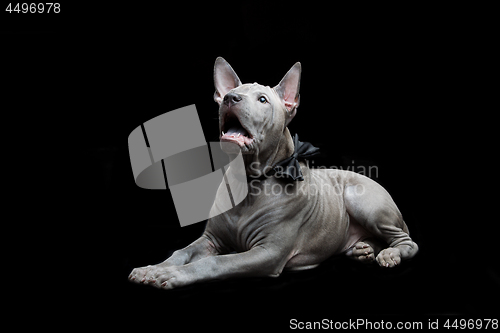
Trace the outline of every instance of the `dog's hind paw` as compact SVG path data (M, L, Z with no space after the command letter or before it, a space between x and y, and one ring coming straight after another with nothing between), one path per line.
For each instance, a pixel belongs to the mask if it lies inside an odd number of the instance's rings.
M370 263L374 261L375 257L374 250L370 244L363 242L357 242L351 249L347 251L346 255L354 259L355 260L366 263Z
M400 250L397 248L390 247L383 250L377 255L376 259L378 263L381 267L394 267L400 264L401 262L401 257Z

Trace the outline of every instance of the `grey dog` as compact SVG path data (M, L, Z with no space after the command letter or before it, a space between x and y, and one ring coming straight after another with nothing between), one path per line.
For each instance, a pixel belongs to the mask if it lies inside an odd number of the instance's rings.
M219 128L221 142L233 143L242 153L248 184L248 195L240 204L224 213L209 219L202 236L184 249L178 250L162 263L134 269L128 277L132 282L147 284L164 289L170 289L202 281L243 276L279 276L284 269L311 269L333 255L344 254L356 260L367 263L376 261L381 267L394 267L417 254L418 246L410 237L408 228L392 198L384 188L369 178L353 172L335 169L309 169L303 160L297 164L300 177L291 181L269 172L281 161L297 155L297 141L292 138L287 126L297 113L300 100L299 94L301 71L301 64L297 62L274 88L257 84L242 84L233 69L224 59L219 57L214 65L215 100L219 105Z

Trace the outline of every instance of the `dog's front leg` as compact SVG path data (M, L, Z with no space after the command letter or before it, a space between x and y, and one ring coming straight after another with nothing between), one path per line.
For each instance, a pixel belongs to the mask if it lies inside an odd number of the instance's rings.
M206 257L197 261L181 266L168 266L157 270L154 274L149 277L149 284L162 289L170 289L198 282L216 279L223 279L231 277L268 276L276 276L280 274L286 262L285 258L278 253L259 246L245 252L241 253Z
M204 235L186 247L176 251L166 260L158 264L135 268L129 275L129 279L131 282L148 284L152 281L152 277L157 275L157 271L161 271L167 267L184 265L188 263L196 261L206 257L213 256L218 254L213 243L211 242L209 238Z

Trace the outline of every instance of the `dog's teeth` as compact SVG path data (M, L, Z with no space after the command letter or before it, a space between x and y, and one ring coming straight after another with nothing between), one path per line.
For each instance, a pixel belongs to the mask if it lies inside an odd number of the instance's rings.
M224 136L224 132L222 130L222 136Z
M240 135L240 133L238 133L237 137L241 136Z

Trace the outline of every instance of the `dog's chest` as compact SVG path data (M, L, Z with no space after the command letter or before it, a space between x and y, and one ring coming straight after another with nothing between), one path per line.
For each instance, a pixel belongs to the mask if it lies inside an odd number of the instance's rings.
M216 225L217 235L225 246L235 251L240 252L246 251L257 245L264 240L269 233L273 232L276 223L280 218L279 214L272 209L272 207L253 206L240 208L236 207L228 214L219 215L212 223Z
M269 239L268 235L275 235L283 231L283 223L295 223L290 217L293 212L300 209L300 205L307 204L295 196L266 193L263 191L258 194L250 193L244 201L232 209L220 215L212 218L208 226L210 230L224 245L232 250L239 252L246 251L257 245L261 244Z

